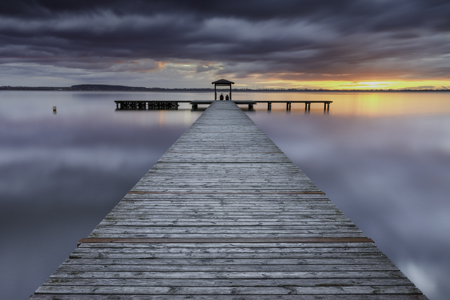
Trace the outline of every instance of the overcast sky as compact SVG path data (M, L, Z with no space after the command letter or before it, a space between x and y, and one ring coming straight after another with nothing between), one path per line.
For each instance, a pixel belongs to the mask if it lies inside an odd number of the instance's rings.
M0 85L39 85L62 86L85 83L119 84L150 87L211 87L211 81L222 78L233 80L240 86L291 87L315 87L332 83L336 88L356 85L362 82L403 82L405 86L450 86L450 2L446 0L311 0L183 1L113 0L22 0L0 2Z

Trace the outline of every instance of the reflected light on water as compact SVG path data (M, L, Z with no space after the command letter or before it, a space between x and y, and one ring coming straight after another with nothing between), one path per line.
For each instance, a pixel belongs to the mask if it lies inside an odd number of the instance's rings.
M450 110L450 92L403 92L380 92L376 93L364 92L357 93L337 92L322 92L310 93L306 92L298 93L261 92L259 93L236 93L235 100L269 100L278 101L329 100L334 102L330 106L330 115L346 116L371 117L392 116L429 115L444 114ZM293 103L291 113L294 114L305 114L304 103ZM311 104L311 114L323 114L323 104L318 103L316 104ZM286 112L286 104L279 104L273 104L272 111L279 112ZM260 103L255 106L255 111L267 111L267 105Z
M191 111L190 104L180 104L180 110L162 111L115 111L114 100L211 100L214 93L38 92L0 92L0 232L4 243L0 243L0 299L26 299L72 252L80 238L86 237L123 196L166 151L203 111ZM337 93L321 92L315 93L233 92L233 100L332 100L329 114L323 114L323 104L312 104L310 113L304 114L304 104L292 104L292 111L286 112L286 104L274 104L270 113L266 104L258 104L249 115L269 136L370 238L432 299L447 299L450 292L447 281L450 276L450 240L447 235L450 230L449 176L450 172L450 93ZM57 114L53 115L52 106L57 106Z
M160 111L159 114L159 125L163 125L166 124L166 111Z
M275 113L257 113L249 114L255 122L322 191L368 236L374 240L376 244L430 299L447 299L450 292L448 281L450 277L450 239L447 234L450 230L450 187L448 183L450 171L450 109L435 115L370 116L314 115Z

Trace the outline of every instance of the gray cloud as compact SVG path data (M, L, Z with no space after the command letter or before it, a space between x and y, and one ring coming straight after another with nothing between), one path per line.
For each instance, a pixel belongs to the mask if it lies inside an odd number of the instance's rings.
M90 73L101 71L124 72L143 72L154 71L164 67L161 62L184 61L198 65L192 72L243 77L263 74L267 77L294 80L331 80L448 79L450 64L447 59L450 52L450 4L445 1L400 0L394 1L339 0L329 1L232 1L227 3L204 1L42 1L29 1L0 5L0 64L28 63L80 70ZM211 67L211 62L224 68Z

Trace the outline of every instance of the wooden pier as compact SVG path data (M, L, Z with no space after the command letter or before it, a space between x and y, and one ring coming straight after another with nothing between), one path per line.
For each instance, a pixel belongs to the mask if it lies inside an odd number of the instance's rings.
M197 110L199 105L209 105L218 100L116 100L116 110L165 110L178 109L180 103L189 103L192 107L193 110ZM281 100L276 101L270 100L231 100L238 105L248 105L248 109L252 110L257 103L266 103L269 111L272 109L272 104L286 103L286 111L290 111L293 103L301 103L305 104L305 111L310 112L312 103L324 104L324 112L329 112L330 104L334 101L322 100L305 100L301 101Z
M333 101L323 100L313 100L293 101L288 100L272 101L258 100L257 103L267 103L267 109L271 111L272 105L272 104L279 103L286 103L286 110L290 111L292 106L292 103L301 103L305 104L305 111L310 111L311 109L311 105L312 103L316 103L323 104L324 106L324 111L329 111L330 105Z
M161 158L91 233L89 237L81 239L78 246L70 256L29 299L72 299L76 300L99 299L271 299L327 299L331 300L382 299L402 300L411 299L427 299L398 269L326 196L232 101L215 101Z

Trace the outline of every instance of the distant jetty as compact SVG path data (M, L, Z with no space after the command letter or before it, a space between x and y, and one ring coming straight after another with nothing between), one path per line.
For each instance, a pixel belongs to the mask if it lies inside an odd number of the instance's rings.
M215 90L212 88L171 88L149 87L151 88L143 87L135 87L120 85L94 84L81 84L79 85L75 85L68 87L46 87L41 86L37 87L19 86L0 86L0 90L21 91L87 91L91 92L100 91L115 91L138 92L210 92ZM279 88L266 88L235 88L234 90L238 92L450 92L450 89L442 88L444 89L363 89L365 90L357 89L341 89L337 90L333 89L311 89Z

